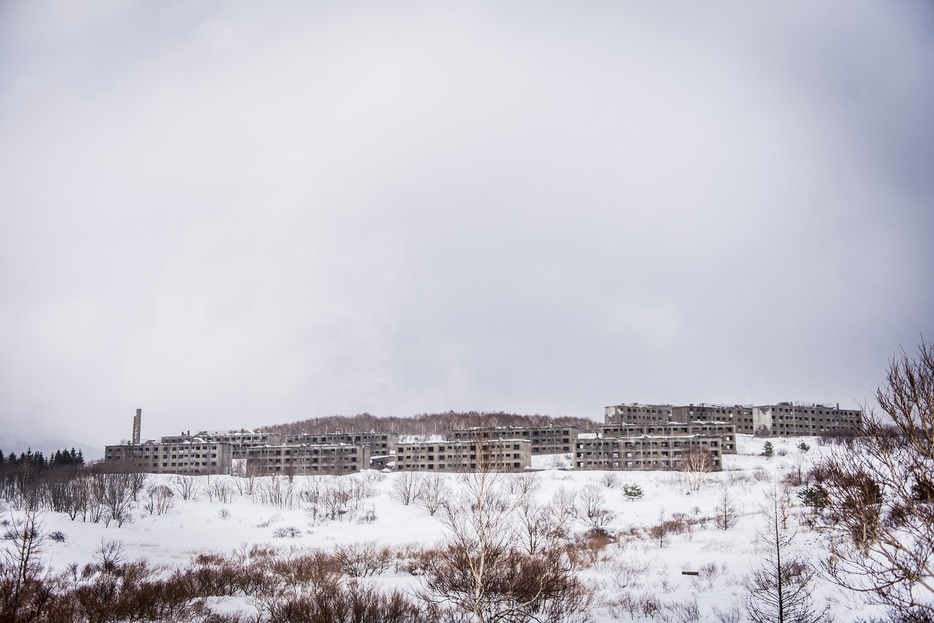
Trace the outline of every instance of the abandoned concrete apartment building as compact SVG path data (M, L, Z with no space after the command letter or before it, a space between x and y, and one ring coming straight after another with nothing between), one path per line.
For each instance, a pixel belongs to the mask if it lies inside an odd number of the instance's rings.
M375 432L283 435L249 430L188 433L140 442L141 409L137 409L131 442L105 447L105 465L113 469L130 469L156 473L199 475L241 473L261 475L282 474L306 475L348 474L367 469L394 469L398 471L461 472L481 469L508 472L529 470L534 455L562 455L574 469L613 470L680 470L683 454L697 447L709 454L711 469L722 470L722 455L736 453L736 435L757 433L784 436L799 436L855 432L860 426L862 414L856 410L844 410L825 404L783 402L766 406L693 404L685 406L634 403L606 406L603 425L595 433L581 434L575 426L509 427L477 427L453 430L441 440L411 440L398 434Z

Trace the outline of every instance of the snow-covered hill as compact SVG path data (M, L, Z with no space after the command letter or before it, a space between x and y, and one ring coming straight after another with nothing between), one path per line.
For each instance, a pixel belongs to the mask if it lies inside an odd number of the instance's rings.
M729 612L741 607L744 580L765 554L757 535L763 527L762 507L770 490L790 472L805 470L825 449L813 438L772 439L776 455L770 459L761 455L764 440L739 435L739 454L724 456L725 471L704 475L698 491L693 491L682 474L667 472L577 472L549 468L534 472L534 498L543 504L572 497L590 485L597 486L613 516L607 528L619 538L610 544L581 543L581 555L586 564L580 573L596 588L600 599L593 612L597 621L633 620L632 604L648 596L660 603L679 604L689 610L695 602L702 621L729 620ZM344 544L374 542L400 548L409 544L432 545L445 540L446 527L420 504L405 505L392 494L397 480L406 475L371 472L345 477L296 477L290 484L281 476L279 487L292 487L289 496L272 494L270 478L258 478L251 482L225 477L199 477L197 495L185 501L176 492L171 509L160 515L146 511L144 492L129 521L122 525L73 521L65 514L45 513L42 518L46 532L61 532L64 542L46 542L42 555L53 568L60 569L93 561L103 541L120 542L127 559L144 558L156 564L185 565L195 554L211 551L226 554L260 545L276 548L332 548ZM340 481L357 483L363 494L347 505L348 512L333 520L313 516L301 492ZM826 583L818 587L819 598L829 600L839 623L867 615L864 607ZM727 491L740 517L730 530L719 530L712 520ZM379 575L378 581L391 587L414 587L419 579L397 568ZM803 554L817 556L819 535L799 526L794 548ZM656 539L649 536L648 528L678 518L691 529ZM162 484L177 491L176 476L147 476L147 487ZM623 491L626 484L640 486L645 496L628 500ZM440 475L452 492L462 485L458 474ZM573 525L577 535L586 532L586 521L578 518ZM805 512L795 495L793 515ZM232 607L253 608L249 603L233 600ZM527 475L502 475L506 480L531 477ZM803 440L811 448L805 453L798 448ZM635 620L659 620L651 617L635 614Z

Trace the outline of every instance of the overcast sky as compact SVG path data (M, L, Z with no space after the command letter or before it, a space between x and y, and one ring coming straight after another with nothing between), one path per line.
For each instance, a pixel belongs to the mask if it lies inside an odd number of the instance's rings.
M0 429L27 439L50 435L99 446L129 438L134 410L142 407L144 438L187 430L249 427L333 414L407 415L448 410L495 410L602 418L602 406L624 402L765 403L782 400L822 401L854 407L871 397L892 354L934 334L934 7L925 1L626 2L154 2L0 1Z

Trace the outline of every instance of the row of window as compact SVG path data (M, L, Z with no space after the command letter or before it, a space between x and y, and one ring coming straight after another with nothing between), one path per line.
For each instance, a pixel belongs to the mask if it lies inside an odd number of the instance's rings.
M502 469L522 469L523 466L521 462L515 462L511 463L499 461L494 461L485 463L485 467L493 470ZM412 470L435 471L435 464L431 463L423 463L413 464L397 464L397 468L401 470ZM448 465L440 462L437 466L437 471L445 471L449 469L463 469L467 467L471 470L477 470L477 464L473 463L465 464L459 463Z

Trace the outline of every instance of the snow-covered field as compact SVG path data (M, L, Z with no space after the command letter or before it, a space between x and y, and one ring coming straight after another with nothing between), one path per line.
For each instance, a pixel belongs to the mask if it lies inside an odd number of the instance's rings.
M705 475L698 491L692 491L682 474L667 472L609 472L544 469L534 472L536 498L543 503L578 492L591 483L598 485L613 516L608 528L620 538L606 547L584 553L592 563L580 572L598 590L599 602L594 611L596 621L633 620L620 604L623 597L650 595L662 602L689 604L696 601L703 621L727 621L729 610L741 608L744 579L765 553L757 535L764 526L761 510L769 490L789 472L807 467L826 450L813 438L772 439L775 457L761 457L764 440L738 435L739 454L724 456L724 471ZM439 544L446 537L445 526L419 504L404 505L392 493L394 481L405 475L370 473L340 477L294 477L291 507L269 503L269 496L260 493L268 479L256 478L252 495L236 479L225 477L199 477L201 491L188 501L175 494L172 507L162 515L148 513L141 502L124 525L72 521L65 514L45 513L41 519L47 532L62 532L65 541L44 543L43 558L55 569L92 562L104 541L120 541L127 559L142 558L159 565L186 565L195 554L210 551L227 554L259 545L281 548L332 548L339 545L372 542L392 546ZM316 520L298 494L314 484L340 478L355 478L369 487L371 496L362 498L342 520ZM648 538L646 529L679 515L698 520L712 517L723 498L724 484L741 516L735 527L726 531L717 529L712 520L661 542ZM823 583L816 593L831 603L837 622L845 623L868 612L845 592ZM798 525L796 547L805 555L820 556L819 535ZM377 579L391 587L413 587L419 578L392 568ZM230 499L222 501L208 494L209 488L229 480ZM641 499L627 499L622 490L624 484L638 484L645 494ZM161 483L175 490L174 476L147 476L147 487ZM442 475L452 491L459 487L459 475ZM538 467L557 463L545 457L535 457ZM805 512L795 495L793 516ZM582 534L587 528L582 520L576 520L575 530ZM811 447L806 454L797 448L802 441ZM614 474L619 481L609 484L607 474ZM682 575L683 571L696 571L699 575Z

